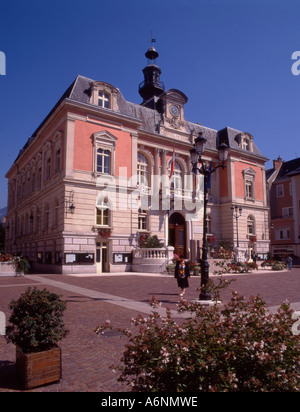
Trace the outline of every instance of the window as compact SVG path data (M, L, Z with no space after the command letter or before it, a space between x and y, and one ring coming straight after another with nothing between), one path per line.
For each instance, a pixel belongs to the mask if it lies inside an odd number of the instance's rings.
M47 203L45 207L44 224L44 229L48 229L49 227L49 206Z
M207 225L207 232L208 234L212 234L212 223L211 216L209 215L207 215L207 221L206 219Z
M282 217L284 218L288 218L293 217L293 207L286 207L282 209Z
M37 186L39 189L41 186L42 174L42 170L40 167L38 170Z
M252 168L248 168L243 171L244 180L245 200L255 201L255 179L256 173Z
M34 172L32 175L31 186L31 191L33 192L35 189L35 181L36 177Z
M49 158L51 157L47 158L46 163L46 180L50 179L51 175L51 158Z
M250 215L249 217L248 215L247 222L247 234L248 236L252 236L255 235L255 221L254 217Z
M110 98L109 94L106 93L102 91L99 91L98 94L98 106L102 107L103 108L110 108Z
M93 134L93 170L95 175L99 174L114 175L114 157L115 146L118 139L113 135L109 132L105 130L101 131Z
M59 203L57 199L55 200L54 213L54 224L57 228L59 221Z
M246 180L245 184L246 194L246 198L251 198L251 200L254 196L253 195L253 181L251 180Z
M100 148L98 148L97 151L97 172L99 173L110 174L111 172L111 151L106 149Z
M244 150L250 151L250 142L248 138L244 138L242 144L244 146L242 146Z
M137 182L138 186L142 186L143 185L146 187L150 186L149 185L149 177L148 170L149 172L148 161L147 159L143 154L139 153L138 154L137 173Z
M37 208L36 215L36 227L35 231L38 232L39 232L40 228L40 210L41 209Z
M147 230L147 212L148 211L139 209L138 220L138 229L142 231L143 230Z
M175 161L174 170L174 189L182 189L182 182L183 174L182 169L180 165L177 161Z
M279 184L276 186L277 194L277 198L285 197L284 196L284 191L283 184Z
M59 149L56 151L55 160L55 173L58 173L61 169L61 149Z
M289 240L290 238L290 228L286 227L287 228L276 228L275 233L275 240Z
M96 205L97 209L96 220L96 225L101 226L109 226L109 204L107 199L106 198L102 200Z

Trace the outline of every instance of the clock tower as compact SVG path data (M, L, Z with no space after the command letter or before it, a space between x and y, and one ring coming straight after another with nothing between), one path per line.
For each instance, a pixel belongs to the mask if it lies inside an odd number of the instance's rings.
M147 66L143 70L144 76L144 80L139 86L139 93L143 99L142 105L150 108L155 109L156 103L158 99L162 94L165 90L164 85L160 80L161 69L156 65L156 60L159 55L155 48L151 45L145 54L145 55L148 60Z

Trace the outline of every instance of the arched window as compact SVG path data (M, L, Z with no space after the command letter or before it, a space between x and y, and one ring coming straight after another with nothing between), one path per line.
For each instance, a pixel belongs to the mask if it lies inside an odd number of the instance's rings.
M249 215L247 219L247 233L248 237L250 236L254 236L255 234L255 220L254 216L250 215Z
M150 186L149 177L149 163L147 158L142 153L138 153L137 166L137 182L138 186L143 186L148 187Z

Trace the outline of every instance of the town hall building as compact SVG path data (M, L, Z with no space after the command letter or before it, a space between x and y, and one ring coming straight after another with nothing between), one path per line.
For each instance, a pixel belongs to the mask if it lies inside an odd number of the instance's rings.
M158 53L152 45L146 52L147 64L143 70L144 80L139 85L141 104L126 101L121 92L116 86L79 75L67 90L23 147L6 175L8 182L8 205L6 231L6 251L21 254L31 260L34 270L50 273L95 273L143 270L139 263L148 261L147 272L156 259L163 263L154 269L162 272L174 252L192 261L199 261L203 232L203 178L192 173L190 150L199 134L206 139L203 160L213 167L218 164L218 145L221 139L230 149L225 169L219 168L212 176L208 197L207 235L211 256L222 245L231 245L244 253L253 251L265 257L269 250L269 217L266 189L265 157L260 153L252 134L229 127L218 130L188 121L185 116L185 108L188 98L181 90L166 89L161 81L161 70L157 63ZM163 247L146 250L140 249L142 239L156 234ZM235 205L242 212L238 219L233 216Z

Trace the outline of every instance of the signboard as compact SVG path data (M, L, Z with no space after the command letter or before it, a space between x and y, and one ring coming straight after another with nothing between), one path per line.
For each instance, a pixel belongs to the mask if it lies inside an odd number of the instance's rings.
M94 253L65 253L65 264L79 264L77 265L84 264L94 264Z

